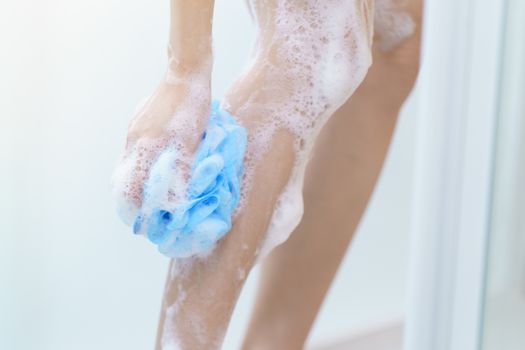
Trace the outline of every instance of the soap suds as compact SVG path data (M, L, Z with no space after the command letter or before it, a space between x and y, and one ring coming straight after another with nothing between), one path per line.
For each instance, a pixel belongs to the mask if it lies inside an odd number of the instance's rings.
M415 22L407 12L402 9L411 1L409 0L375 0L376 4L376 8L374 14L374 29L376 33L380 50L387 51L391 50L413 34L415 29Z
M265 239L262 244L257 259L261 260L276 246L286 241L303 216L303 203L302 192L306 167L315 141L321 129L330 117L353 93L365 76L371 61L371 47L373 34L372 19L367 17L374 14L374 28L377 32L382 51L392 49L412 34L415 26L414 21L403 8L407 1L385 0L376 0L374 9L370 1L347 1L343 0L321 1L303 1L301 9L297 9L293 1L278 1L274 40L280 43L276 53L279 68L285 67L287 71L276 69L276 76L272 80L274 90L284 86L282 90L288 92L284 100L277 96L268 109L262 108L254 101L248 101L240 110L240 114L245 110L259 109L270 113L269 120L251 135L251 142L257 146L250 148L256 152L248 155L252 162L247 165L247 177L245 193L249 193L254 169L262 155L267 152L273 135L278 129L286 129L295 136L295 162L291 176L275 207ZM300 82L300 89L288 89L295 82ZM256 1L251 4L254 9L257 5ZM276 63L268 62L269 66Z
M371 42L374 29L381 49L390 50L414 32L414 22L403 9L405 0L376 0L374 9L370 0L305 0L300 2L289 0L276 0L276 8L270 23L260 10L266 6L263 1L250 1L251 11L258 27L260 41L256 42L250 65L244 74L250 74L254 65L265 71L269 83L249 97L236 111L237 116L253 113L264 115L264 120L256 128L249 130L249 145L240 201L235 216L246 209L245 203L257 167L269 147L276 132L283 129L289 131L294 137L295 163L289 180L278 200L271 219L265 241L258 249L258 259L264 257L276 246L284 242L301 220L303 209L302 193L305 170L315 139L328 119L353 93L365 76L371 62ZM199 125L195 117L202 109L204 96L209 96L209 80L198 74L191 75L183 80L168 67L165 84L183 87L186 96L177 106L176 115L158 137L142 138L128 146L125 154L114 175L114 187L121 216L131 226L139 210L137 203L142 203L147 210L160 207L174 208L186 194L187 179L194 153L184 145L188 137L199 132ZM166 174L160 180L163 194L143 187L154 166L157 173ZM136 120L142 119L157 96L158 91L140 106ZM270 45L262 39L270 31ZM222 108L230 109L226 100ZM177 62L170 62L170 67Z
M176 333L176 329L173 325L173 321L176 315L179 311L183 302L188 298L186 293L180 285L177 285L178 291L177 298L175 302L165 308L165 318L163 326L162 336L161 341L161 345L163 350L184 350L179 340L180 338Z
M368 5L368 1L357 1L335 0L322 2L313 0L301 2L299 6L292 1L277 1L272 40L274 53L266 63L259 60L258 64L263 66L275 92L270 101L260 93L252 95L236 112L241 116L246 113L264 113L264 120L249 136L250 147L248 151L243 195L249 194L255 169L268 149L274 134L281 129L288 130L294 137L295 163L289 180L275 207L265 240L260 248L258 259L263 258L276 246L285 241L300 221L303 213L302 190L305 170L314 142L322 127L328 119L346 100L355 90L364 77L371 62L371 24L364 7ZM255 57L263 56L260 51L267 48L261 48L253 53ZM257 23L262 23L264 19L258 18L257 11L253 11ZM256 1L250 4L255 9L259 6ZM260 35L265 35L264 28L259 28Z
M187 148L187 141L202 133L200 121L196 116L203 115L202 111L209 111L209 104L203 97L209 94L209 81L198 73L188 75L184 81L170 81L174 84L178 84L183 96L176 107L176 118L171 117L166 125L156 125L158 131L148 137L136 137L138 140L129 139L124 153L113 174L112 180L114 197L117 204L118 213L126 224L131 226L139 213L139 205L143 206L142 211L160 207L173 208L182 201L186 195L186 188L193 161L194 150ZM151 106L161 93L157 91L138 105L135 118L130 123L130 130L142 129L137 125L141 123L152 130L147 121L151 119L150 112ZM157 179L161 184L165 192L161 193L153 188L143 188L154 168L164 175ZM173 79L173 73L168 68L166 80ZM144 224L139 234L145 234ZM147 193L153 190L157 193Z

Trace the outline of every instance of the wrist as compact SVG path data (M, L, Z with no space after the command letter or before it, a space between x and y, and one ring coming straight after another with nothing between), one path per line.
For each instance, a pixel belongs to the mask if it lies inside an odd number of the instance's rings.
M205 71L211 73L213 58L211 42L202 44L194 43L190 45L181 45L181 43L172 43L170 42L168 46L168 52L169 68L176 72L184 73L186 72Z
M197 56L190 57L186 55L182 57L174 53L170 46L168 49L168 64L166 78L168 82L176 83L182 81L188 81L189 78L193 78L192 80L196 78L201 81L211 81L212 68L213 64L213 58L211 52L202 54Z

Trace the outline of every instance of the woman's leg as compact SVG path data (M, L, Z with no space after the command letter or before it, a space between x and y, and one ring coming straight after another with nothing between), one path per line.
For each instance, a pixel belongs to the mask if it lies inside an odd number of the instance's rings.
M373 56L374 61L366 78L351 98L338 110L325 127L319 139L315 155L309 165L304 189L305 211L301 222L288 241L279 247L265 260L255 306L244 344L245 349L302 349L323 300L362 216L374 187L385 157L400 108L413 87L418 72L420 39L421 1L412 1L407 9L416 23L416 31L411 37L392 50L383 53L374 43Z
M270 0L254 2L254 9L260 29L254 62L249 70L232 88L226 99L226 106L239 122L248 129L249 138L247 154L247 184L243 189L245 197L232 229L206 257L172 261L166 285L157 340L157 348L212 349L220 347L233 309L248 272L254 264L278 199L286 185L294 167L299 147L309 142L306 136L315 136L308 127L322 122L330 110L341 105L362 81L369 65L371 28L367 0L332 0L329 7L319 1L302 1ZM327 13L339 16L344 26L333 31L332 23L327 21ZM318 81L326 76L324 70L328 67L337 69L330 72L338 89L332 89L334 81ZM343 80L336 76L341 68L348 74ZM327 65L327 59L335 60Z

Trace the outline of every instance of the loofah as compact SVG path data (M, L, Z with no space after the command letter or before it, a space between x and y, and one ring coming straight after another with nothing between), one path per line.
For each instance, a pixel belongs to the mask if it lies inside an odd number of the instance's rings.
M246 147L247 135L245 128L241 127L228 112L220 109L218 101L213 101L208 126L194 158L190 179L186 187L186 198L174 207L168 208L158 204L164 202L158 199L165 197L170 187L169 179L178 177L166 173L172 171L176 172L177 154L175 150L167 149L158 156L150 171L149 177L145 183L142 207L133 224L133 233L145 233L150 241L158 246L159 251L168 257L179 258L189 257L209 251L232 227L232 215L239 202L240 196L240 184L243 171L243 160Z

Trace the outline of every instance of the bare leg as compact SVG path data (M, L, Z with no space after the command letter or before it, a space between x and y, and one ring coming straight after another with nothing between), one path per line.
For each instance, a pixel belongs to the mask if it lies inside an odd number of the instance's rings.
M245 349L302 349L313 322L365 209L381 169L388 148L399 110L413 86L418 71L420 36L421 1L413 1L407 9L417 24L416 33L392 51L382 52L374 45L373 55L374 62L366 78L350 100L339 109L327 124L318 142L316 153L309 165L304 189L305 201L305 211L302 221L288 241L279 247L265 260L254 311L244 343Z
M256 2L254 10L261 27L254 65L232 88L226 102L229 110L248 129L249 137L247 160L251 186L246 189L244 206L236 218L232 229L208 256L172 262L166 286L157 340L157 348L212 349L220 347L232 311L247 274L253 265L269 224L277 200L287 184L296 159L297 131L290 124L310 125L312 121L326 118L326 112L341 105L362 81L369 64L371 23L368 11L368 1L346 0L334 0L331 8L325 7L314 1L299 1L272 0ZM332 66L348 69L348 80L337 80L339 88L319 95L313 73ZM332 27L317 14L324 11L336 11L349 26L347 30L342 26L335 35L323 27ZM318 40L320 45L338 44L334 64L316 66L324 57L325 51L312 47L312 38ZM283 16L281 11L287 12L283 22L290 20L307 21L310 15L317 21L297 25L292 23L293 30L281 30ZM349 57L354 64L348 67L345 61L338 60L339 56ZM299 54L313 65L306 65L297 58ZM259 133L261 129L272 132ZM319 108L308 108L309 104Z

